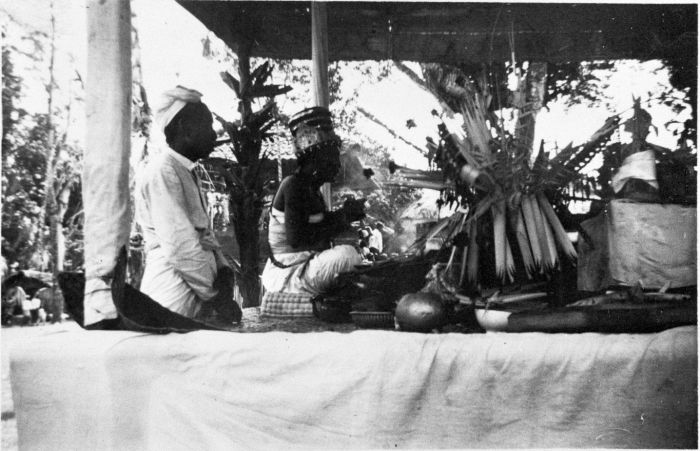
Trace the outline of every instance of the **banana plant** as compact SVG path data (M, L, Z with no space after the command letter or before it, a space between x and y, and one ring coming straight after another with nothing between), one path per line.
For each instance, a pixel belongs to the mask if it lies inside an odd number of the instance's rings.
M228 121L215 114L215 118L220 122L231 141L231 149L239 165L229 166L224 173L231 204L230 214L240 252L240 268L238 268L237 282L243 298L243 307L257 306L259 302L260 287L259 270L259 222L262 212L266 189L272 181L264 178L264 164L269 156L263 149L263 142L273 139L274 135L271 130L277 121L277 107L274 98L290 91L291 87L269 83L274 67L265 61L251 72L249 57L239 53L239 78L227 72L220 73L222 79L236 94L239 100L238 110L241 118L236 121ZM267 99L262 107L253 112L253 102L257 99Z

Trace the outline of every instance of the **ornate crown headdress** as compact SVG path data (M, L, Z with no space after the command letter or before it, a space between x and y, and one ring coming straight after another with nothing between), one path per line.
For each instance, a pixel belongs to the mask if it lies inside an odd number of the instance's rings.
M293 143L297 157L305 155L331 145L340 145L340 138L334 133L331 114L325 107L311 107L303 110L292 116L289 123L289 127L293 137Z

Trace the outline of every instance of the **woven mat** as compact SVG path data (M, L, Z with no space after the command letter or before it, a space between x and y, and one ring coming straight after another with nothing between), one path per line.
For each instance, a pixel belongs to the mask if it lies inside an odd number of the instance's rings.
M232 332L247 333L257 333L275 331L302 333L330 331L345 333L360 329L352 323L328 323L315 318L260 318L260 307L243 308L243 318L241 324L237 326L226 327Z
M365 330L352 323L328 323L315 318L291 318L287 319L273 318L260 318L260 307L252 307L242 309L243 317L240 325L226 326L216 325L232 332L245 333L260 333L278 331L295 333L332 332L346 333L358 330ZM452 324L443 327L441 332L444 333L481 333L484 331L478 331L459 325Z

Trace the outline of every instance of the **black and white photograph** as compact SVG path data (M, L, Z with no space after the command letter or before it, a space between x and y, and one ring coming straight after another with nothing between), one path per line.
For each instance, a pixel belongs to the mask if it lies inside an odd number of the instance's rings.
M697 168L698 3L694 2L566 2L191 0L0 0L2 43L1 297L0 358L2 371L0 449L7 451L61 450L512 449L698 449Z

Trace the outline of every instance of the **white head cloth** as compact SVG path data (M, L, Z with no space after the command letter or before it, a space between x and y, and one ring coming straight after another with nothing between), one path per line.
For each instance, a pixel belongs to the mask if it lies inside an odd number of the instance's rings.
M180 86L178 86L173 89L167 91L162 94L155 106L155 120L156 124L162 132L171 121L176 114L188 103L200 103L202 95L200 92Z

